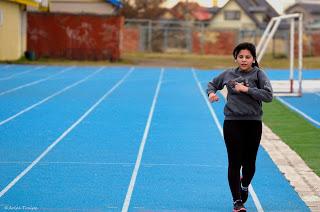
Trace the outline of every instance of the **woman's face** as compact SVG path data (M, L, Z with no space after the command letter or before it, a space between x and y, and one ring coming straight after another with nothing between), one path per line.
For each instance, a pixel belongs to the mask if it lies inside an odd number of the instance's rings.
M236 61L238 64L241 70L246 71L248 71L252 69L252 64L254 61L254 59L250 51L246 49L242 49L244 50L241 50L237 56Z

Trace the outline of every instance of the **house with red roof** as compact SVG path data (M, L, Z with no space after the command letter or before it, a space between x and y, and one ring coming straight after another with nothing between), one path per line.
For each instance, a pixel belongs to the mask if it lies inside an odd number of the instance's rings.
M200 6L198 3L194 2L190 2L186 3L187 2L180 2L170 9L168 9L164 12L160 18L161 19L170 20L174 20L195 21L210 21L213 15L208 8Z

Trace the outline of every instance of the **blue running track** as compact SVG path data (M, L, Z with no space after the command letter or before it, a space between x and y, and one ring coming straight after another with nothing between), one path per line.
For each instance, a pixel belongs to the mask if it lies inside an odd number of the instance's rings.
M227 180L227 157L221 130L223 119L223 97L219 103L209 105L203 95L207 82L220 72L193 71L189 68L109 67L79 67L0 65L0 100L1 104L0 125L0 211L16 210L23 211L188 211L232 211L232 202ZM263 148L260 148L257 163L257 171L252 186L258 199L249 198L246 204L248 211L310 211L277 168Z

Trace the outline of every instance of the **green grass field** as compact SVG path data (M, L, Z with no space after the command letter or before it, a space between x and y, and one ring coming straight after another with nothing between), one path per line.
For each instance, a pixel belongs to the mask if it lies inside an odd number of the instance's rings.
M268 103L263 105L264 112L264 116L263 120L265 124L296 152L301 156L301 157L314 172L320 177L320 156L319 152L320 148L320 129L315 127L301 116L293 111L289 109L276 99L272 103Z

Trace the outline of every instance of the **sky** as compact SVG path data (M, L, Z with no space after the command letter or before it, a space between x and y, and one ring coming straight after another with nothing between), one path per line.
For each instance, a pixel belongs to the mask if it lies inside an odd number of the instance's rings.
M287 9L287 6L295 2L295 0L267 0L269 3L270 4L281 14L286 7ZM184 0L185 1L193 2L197 2L201 5L207 7L211 7L212 5L212 0ZM174 6L179 0L171 0L167 0L167 6L170 7ZM228 0L218 0L218 6L220 7L224 5ZM182 0L180 0L181 2Z

